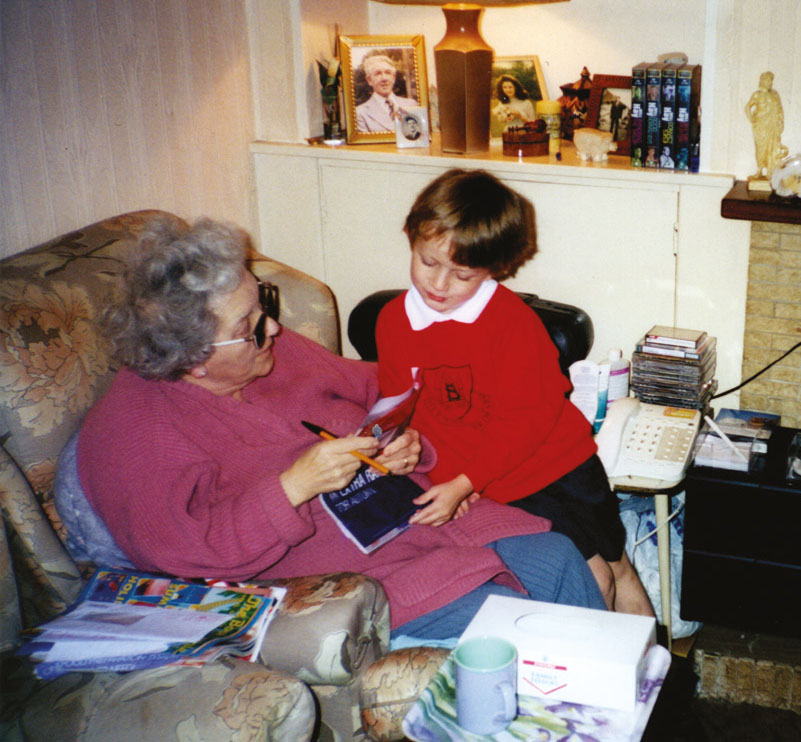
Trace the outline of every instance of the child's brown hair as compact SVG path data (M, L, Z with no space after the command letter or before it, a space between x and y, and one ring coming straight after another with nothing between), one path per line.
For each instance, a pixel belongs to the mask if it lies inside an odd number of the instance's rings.
M536 228L534 208L529 201L484 170L471 170L451 169L436 178L418 195L405 221L404 229L412 247L418 238L428 239L449 232L452 238L451 258L455 263L473 268L486 268L494 279L501 280L514 276L519 268L537 252Z

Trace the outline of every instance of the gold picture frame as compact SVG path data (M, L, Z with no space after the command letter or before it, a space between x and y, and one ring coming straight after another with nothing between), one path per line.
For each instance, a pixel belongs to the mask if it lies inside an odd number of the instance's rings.
M428 83L426 71L423 36L373 35L339 36L342 69L347 138L348 144L379 143L396 142L396 130L393 117L401 114L405 108L418 107L428 108ZM375 63L367 63L374 69L375 91L368 80L363 62L370 57L378 58ZM385 71L394 68L395 76L391 90L387 92L387 74L381 74L382 64ZM387 97L392 101L392 105L385 108Z
M490 108L490 119L491 137L500 139L506 126L521 126L528 120L535 120L536 102L542 100L549 100L546 82L543 75L538 56L531 55L527 56L503 56L493 59ZM503 78L511 78L516 91L512 99L503 100L504 94L502 90ZM525 97L520 99L521 89Z

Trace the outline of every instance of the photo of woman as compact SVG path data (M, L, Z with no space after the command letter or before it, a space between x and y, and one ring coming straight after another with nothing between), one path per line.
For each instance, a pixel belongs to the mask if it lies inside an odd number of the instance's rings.
M505 130L522 126L536 118L536 102L548 98L537 57L516 58L496 58L493 65L492 94L490 114L491 136L500 138Z
M533 103L519 81L510 75L503 74L498 80L495 87L495 96L498 102L493 111L494 118L506 129L523 125L527 122L535 120L535 109Z

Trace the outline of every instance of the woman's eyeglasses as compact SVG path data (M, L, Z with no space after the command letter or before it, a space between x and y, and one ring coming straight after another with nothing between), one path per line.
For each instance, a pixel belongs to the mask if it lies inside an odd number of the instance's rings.
M251 335L230 340L211 343L214 348L244 342L252 341L258 351L263 348L267 338L266 325L268 317L277 322L279 314L279 288L271 283L258 281L259 300L262 311Z

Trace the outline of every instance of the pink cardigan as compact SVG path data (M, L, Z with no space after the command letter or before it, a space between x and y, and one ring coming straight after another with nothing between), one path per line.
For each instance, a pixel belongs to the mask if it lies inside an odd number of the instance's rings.
M340 571L363 572L381 581L389 597L393 628L442 606L491 579L520 589L519 583L493 551L480 547L501 537L548 531L549 521L481 499L467 516L439 528L414 526L372 554L364 555L343 536L317 499L295 508L288 501L277 477L309 446L319 440L300 424L304 418L341 435L354 431L378 393L375 365L339 357L285 328L276 342L274 371L247 386L245 403L214 395L191 383L145 380L123 368L107 394L89 412L80 431L77 467L83 489L122 550L138 568L179 575L241 579L289 577ZM420 468L434 465L431 454Z

